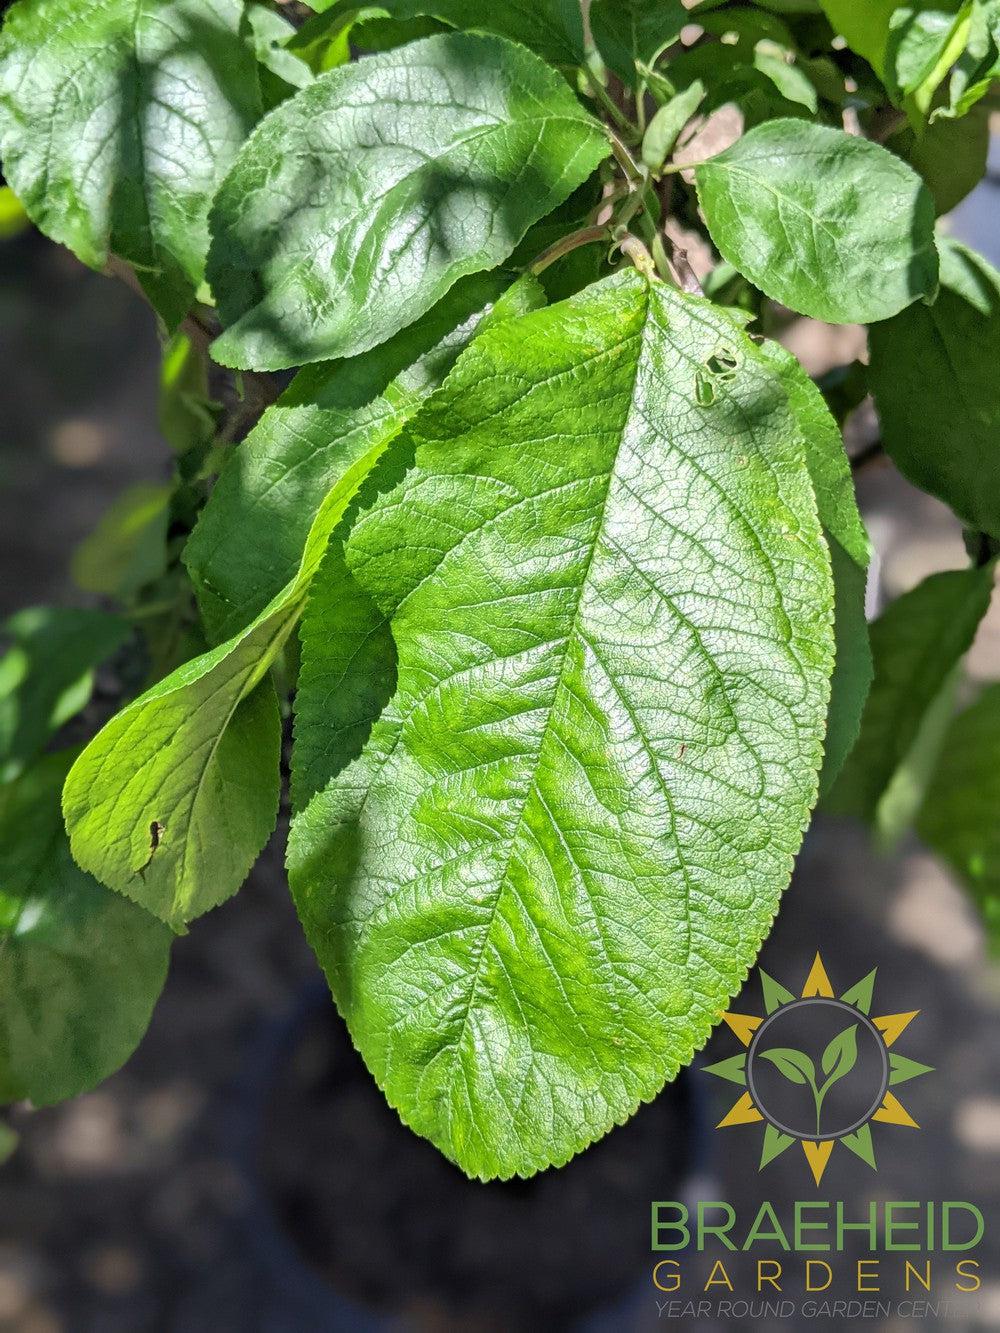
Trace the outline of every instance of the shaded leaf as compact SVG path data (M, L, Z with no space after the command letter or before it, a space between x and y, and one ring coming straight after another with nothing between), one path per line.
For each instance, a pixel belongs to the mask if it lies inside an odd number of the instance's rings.
M771 298L803 314L834 323L865 322L888 317L937 287L938 258L934 242L934 201L914 171L880 145L840 131L798 120L772 120L758 126L695 171L699 197L712 238L722 255Z
M0 788L0 1101L28 1098L40 1105L58 1101L95 1086L123 1064L144 1034L154 1005L165 981L171 934L149 914L99 884L73 864L62 822L58 794L73 754L64 752L43 758L14 782Z
M351 360L323 363L305 368L231 456L185 548L184 561L196 589L205 626L214 642L230 637L246 626L295 575L312 523L332 488L362 474L449 371L491 302L498 300L526 309L543 302L536 282L523 278L508 298L501 297L511 275L474 275L460 281L425 318L380 347Z
M987 687L971 706L954 719L943 744L939 761L917 819L917 830L926 843L952 866L977 899L996 945L1000 935L1000 819L1000 684Z
M985 174L990 140L988 113L981 107L975 107L971 113L960 119L942 119L934 121L924 129L919 138L909 126L893 137L887 145L907 160L922 177L934 197L936 211L939 216L950 211L977 186ZM942 277L947 266L947 256L942 253Z
M636 62L652 65L660 52L677 40L683 27L690 21L687 10L680 0L593 0L590 9L590 24L595 43L606 64L629 86L637 82Z
M936 573L891 604L870 628L875 673L857 745L851 753L829 798L829 806L838 812L854 814L876 825L883 824L888 806L894 833L904 814L911 816L923 792L910 789L923 778L927 757L909 773L906 766L929 726L936 747L935 709L972 641L989 603L993 580L992 568Z
M247 143L215 201L209 273L226 331L213 345L213 354L225 364L270 369L368 351L417 319L463 275L494 267L510 255L531 224L549 212L587 178L610 149L603 130L583 109L562 78L528 51L500 39L449 33L331 71L270 114Z
M760 349L782 379L804 441L807 462L816 495L819 515L830 554L835 594L835 659L820 789L823 795L829 790L859 734L862 716L874 670L864 608L871 546L857 506L852 474L840 431L819 390L794 357L777 343L765 341Z
M71 569L74 580L81 589L127 600L162 574L167 566L167 536L173 486L140 483L126 489L110 506L92 533L80 543L72 557Z
M317 4L312 7L342 21L350 21L354 13L368 17L380 14L402 20L428 16L465 30L496 35L525 45L552 64L576 65L583 59L584 47L582 18L578 0L506 0L500 5L487 0L384 0L380 3L361 7L342 0L334 4Z
M915 485L945 501L968 526L1000 538L1000 395L997 391L997 367L1000 363L1000 274L982 257L947 237L941 243L941 291L933 305L917 304L886 322L873 325L869 332L871 362L869 378L879 414L885 447L902 473Z
M148 296L169 325L178 323L202 279L208 243L207 209L221 179L262 108L255 64L239 33L243 7L237 0L162 0L154 8L136 0L21 0L8 11L0 40L0 148L5 174L38 227L94 268L103 268L111 254L131 264Z
M704 1040L767 930L815 791L831 664L831 579L797 431L781 383L734 320L708 303L625 272L551 308L493 327L475 341L390 454L344 544L331 544L307 611L296 717L295 820L288 861L297 906L355 1040L394 1107L471 1175L504 1177L563 1162L651 1097Z
M0 626L0 636L10 644L0 660L0 783L17 776L43 749L50 736L86 706L91 696L94 668L121 646L130 632L126 621L100 611L35 607L18 612Z

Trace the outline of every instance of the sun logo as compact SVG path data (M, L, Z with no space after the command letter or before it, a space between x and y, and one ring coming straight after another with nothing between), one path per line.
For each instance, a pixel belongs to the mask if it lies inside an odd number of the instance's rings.
M837 1141L874 1169L876 1165L871 1122L920 1128L890 1089L933 1069L890 1050L920 1011L870 1017L877 968L837 998L818 953L798 998L759 968L765 1011L764 1017L727 1012L720 1016L747 1050L705 1068L708 1073L746 1088L717 1128L764 1123L760 1170L799 1141L818 1187Z

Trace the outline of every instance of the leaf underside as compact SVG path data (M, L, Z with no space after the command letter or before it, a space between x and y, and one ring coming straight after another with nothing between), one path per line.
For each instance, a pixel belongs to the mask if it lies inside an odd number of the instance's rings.
M743 979L771 922L816 789L831 665L831 577L797 429L780 381L726 313L628 272L551 308L486 332L393 448L398 480L386 471L343 546L330 548L306 615L296 730L323 727L330 749L296 777L300 793L317 792L294 819L289 875L302 920L358 1047L401 1117L474 1177L525 1175L563 1161L630 1115L692 1056Z

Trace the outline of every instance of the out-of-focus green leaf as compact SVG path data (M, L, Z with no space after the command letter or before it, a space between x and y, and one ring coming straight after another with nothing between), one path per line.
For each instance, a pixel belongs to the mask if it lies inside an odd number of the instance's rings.
M989 114L982 106L977 106L960 119L949 118L933 120L918 137L910 127L906 127L888 141L887 146L905 158L921 176L934 197L936 210L939 216L950 211L978 185L985 173L990 141Z
M167 565L167 536L172 486L140 483L129 488L114 501L91 534L79 545L73 555L71 569L74 580L85 591L108 595L127 602L142 588L162 575Z
M991 930L994 947L1000 944L1000 737L1000 685L993 684L984 690L972 705L953 720L942 747L940 757L917 820L917 830L930 847L949 862L972 891Z
M989 604L993 583L993 567L935 574L891 604L870 628L875 673L857 744L849 756L830 795L828 805L836 812L857 815L873 825L888 841L898 834L917 810L950 707L949 689Z
M123 1064L143 1036L166 976L171 933L148 913L103 887L73 863L63 826L58 796L73 753L64 752L44 757L12 783L0 787L0 1102L29 1098L39 1105L59 1101L95 1086Z
M98 610L35 608L19 611L0 626L0 639L10 644L0 660L0 783L16 776L41 753L50 736L85 707L91 696L94 668L120 647L130 633L127 622Z
M916 485L948 503L968 527L1000 537L1000 394L997 387L1000 362L1000 274L985 259L947 237L941 242L941 291L933 305L916 304L888 321L871 325L869 332L871 362L869 379L879 413L885 447L902 473Z
M23 205L14 192L9 186L2 186L0 190L0 240L11 239L21 234L30 227L31 222Z
M158 409L158 425L176 455L181 456L206 447L214 435L216 424L216 405L209 396L207 366L204 354L184 332L177 332L165 347L161 369Z

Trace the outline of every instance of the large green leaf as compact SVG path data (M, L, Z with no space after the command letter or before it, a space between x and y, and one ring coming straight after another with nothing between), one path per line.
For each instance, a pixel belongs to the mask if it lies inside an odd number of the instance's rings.
M696 169L698 193L711 236L722 255L767 295L798 312L833 323L865 322L890 317L919 297L935 292L938 271L933 200L915 171L880 145L824 126L788 119L766 121Z
M909 822L919 801L951 708L951 687L957 670L988 607L993 583L992 567L935 574L891 604L870 627L875 673L858 741L843 768L829 798L829 806L837 812L857 815L875 826L889 841Z
M0 783L16 776L41 752L51 735L86 706L91 696L94 669L123 643L130 631L127 622L115 616L93 610L36 607L19 611L0 626L0 639L9 645L0 660Z
M579 0L505 0L501 5L488 0L383 0L379 3L360 6L347 0L337 3L316 3L312 7L337 19L349 20L352 14L372 15L383 14L402 21L427 15L461 29L501 36L525 45L551 63L575 65L582 60L584 51L583 26Z
M637 79L636 61L652 65L660 52L678 39L682 29L689 21L688 12L681 0L593 0L590 10L590 22L595 42L605 62L627 84L634 84Z
M1000 685L992 685L967 709L955 719L945 739L938 765L917 821L918 832L932 848L947 860L972 889L997 940L1000 927L1000 722Z
M402 434L343 546L331 545L305 621L295 744L320 731L327 753L309 752L289 856L297 907L358 1047L403 1119L476 1177L513 1176L562 1162L629 1115L692 1057L741 981L769 927L815 793L832 660L830 573L798 431L781 383L734 320L708 303L627 271L555 306L494 327L470 346L443 387Z
M62 822L58 797L72 754L64 752L45 757L10 785L0 787L0 1102L28 1098L39 1104L52 1103L93 1087L113 1072L129 1057L146 1029L154 1003L165 981L171 933L142 909L106 889L73 864Z
M937 5L899 6L891 16L886 52L887 76L894 90L902 99L911 122L918 128L922 128L936 91L959 56L964 52L971 27L972 0L938 0Z
M432 38L331 71L270 114L246 144L215 201L209 275L226 329L212 351L224 364L272 369L368 351L420 317L463 275L494 267L510 255L530 225L550 211L587 178L610 149L604 131L584 110L563 79L533 54L502 39L454 33Z
M132 264L143 287L168 323L181 318L202 278L208 243L207 214L212 195L261 109L256 65L239 32L243 6L238 0L157 0L20 0L8 13L0 40L0 154L6 176L40 229L75 252L85 263L100 269L112 254Z
M897 466L914 484L945 501L968 526L1000 538L1000 394L997 387L1000 362L1000 274L985 259L952 240L942 240L941 291L933 305L918 304L870 330L870 381L880 418L885 445Z
M301 509L306 521L295 520L294 553L273 540L273 526L287 516L285 495L274 517L266 513L267 479L254 476L257 505L237 487L223 491L218 507L240 526L241 551L218 560L220 584L229 578L235 600L220 599L209 623L247 622L240 606L256 607L276 585L277 590L252 622L214 649L184 665L116 716L84 751L67 780L64 805L74 857L103 882L133 898L177 929L236 892L273 828L278 805L280 727L273 687L265 676L297 622L329 538L358 489L416 404L398 391L397 418L381 428L382 408L367 421L362 394L352 432L349 388L338 407L335 388L326 406L333 415L312 421L319 433L294 442L281 435L265 436L276 489L294 485L297 464L305 468ZM448 339L414 371L410 387L416 396L421 372L431 381L445 374L454 351ZM493 307L498 316L537 300L537 287L528 279ZM215 557L208 541L199 549L205 570L215 570ZM328 429L344 431L330 457ZM249 565L240 584L239 555ZM252 566L255 543L265 558ZM362 378L353 387L374 391ZM318 458L322 473L309 471ZM276 446L290 446L293 457ZM468 328L451 336L468 337Z
M827 793L857 738L873 672L873 666L864 605L871 546L858 510L850 466L839 429L820 392L795 358L779 344L764 341L760 350L781 377L805 442L806 458L817 499L818 512L830 554L835 593L835 659L820 792Z
M505 298L501 295L511 276L499 273L463 278L425 318L377 348L356 358L306 367L230 458L186 547L184 560L196 589L204 623L213 642L231 637L253 620L295 574L312 523L332 488L346 479L352 485L446 375L490 304L497 300L497 313L516 312L544 302L537 282L523 277Z

